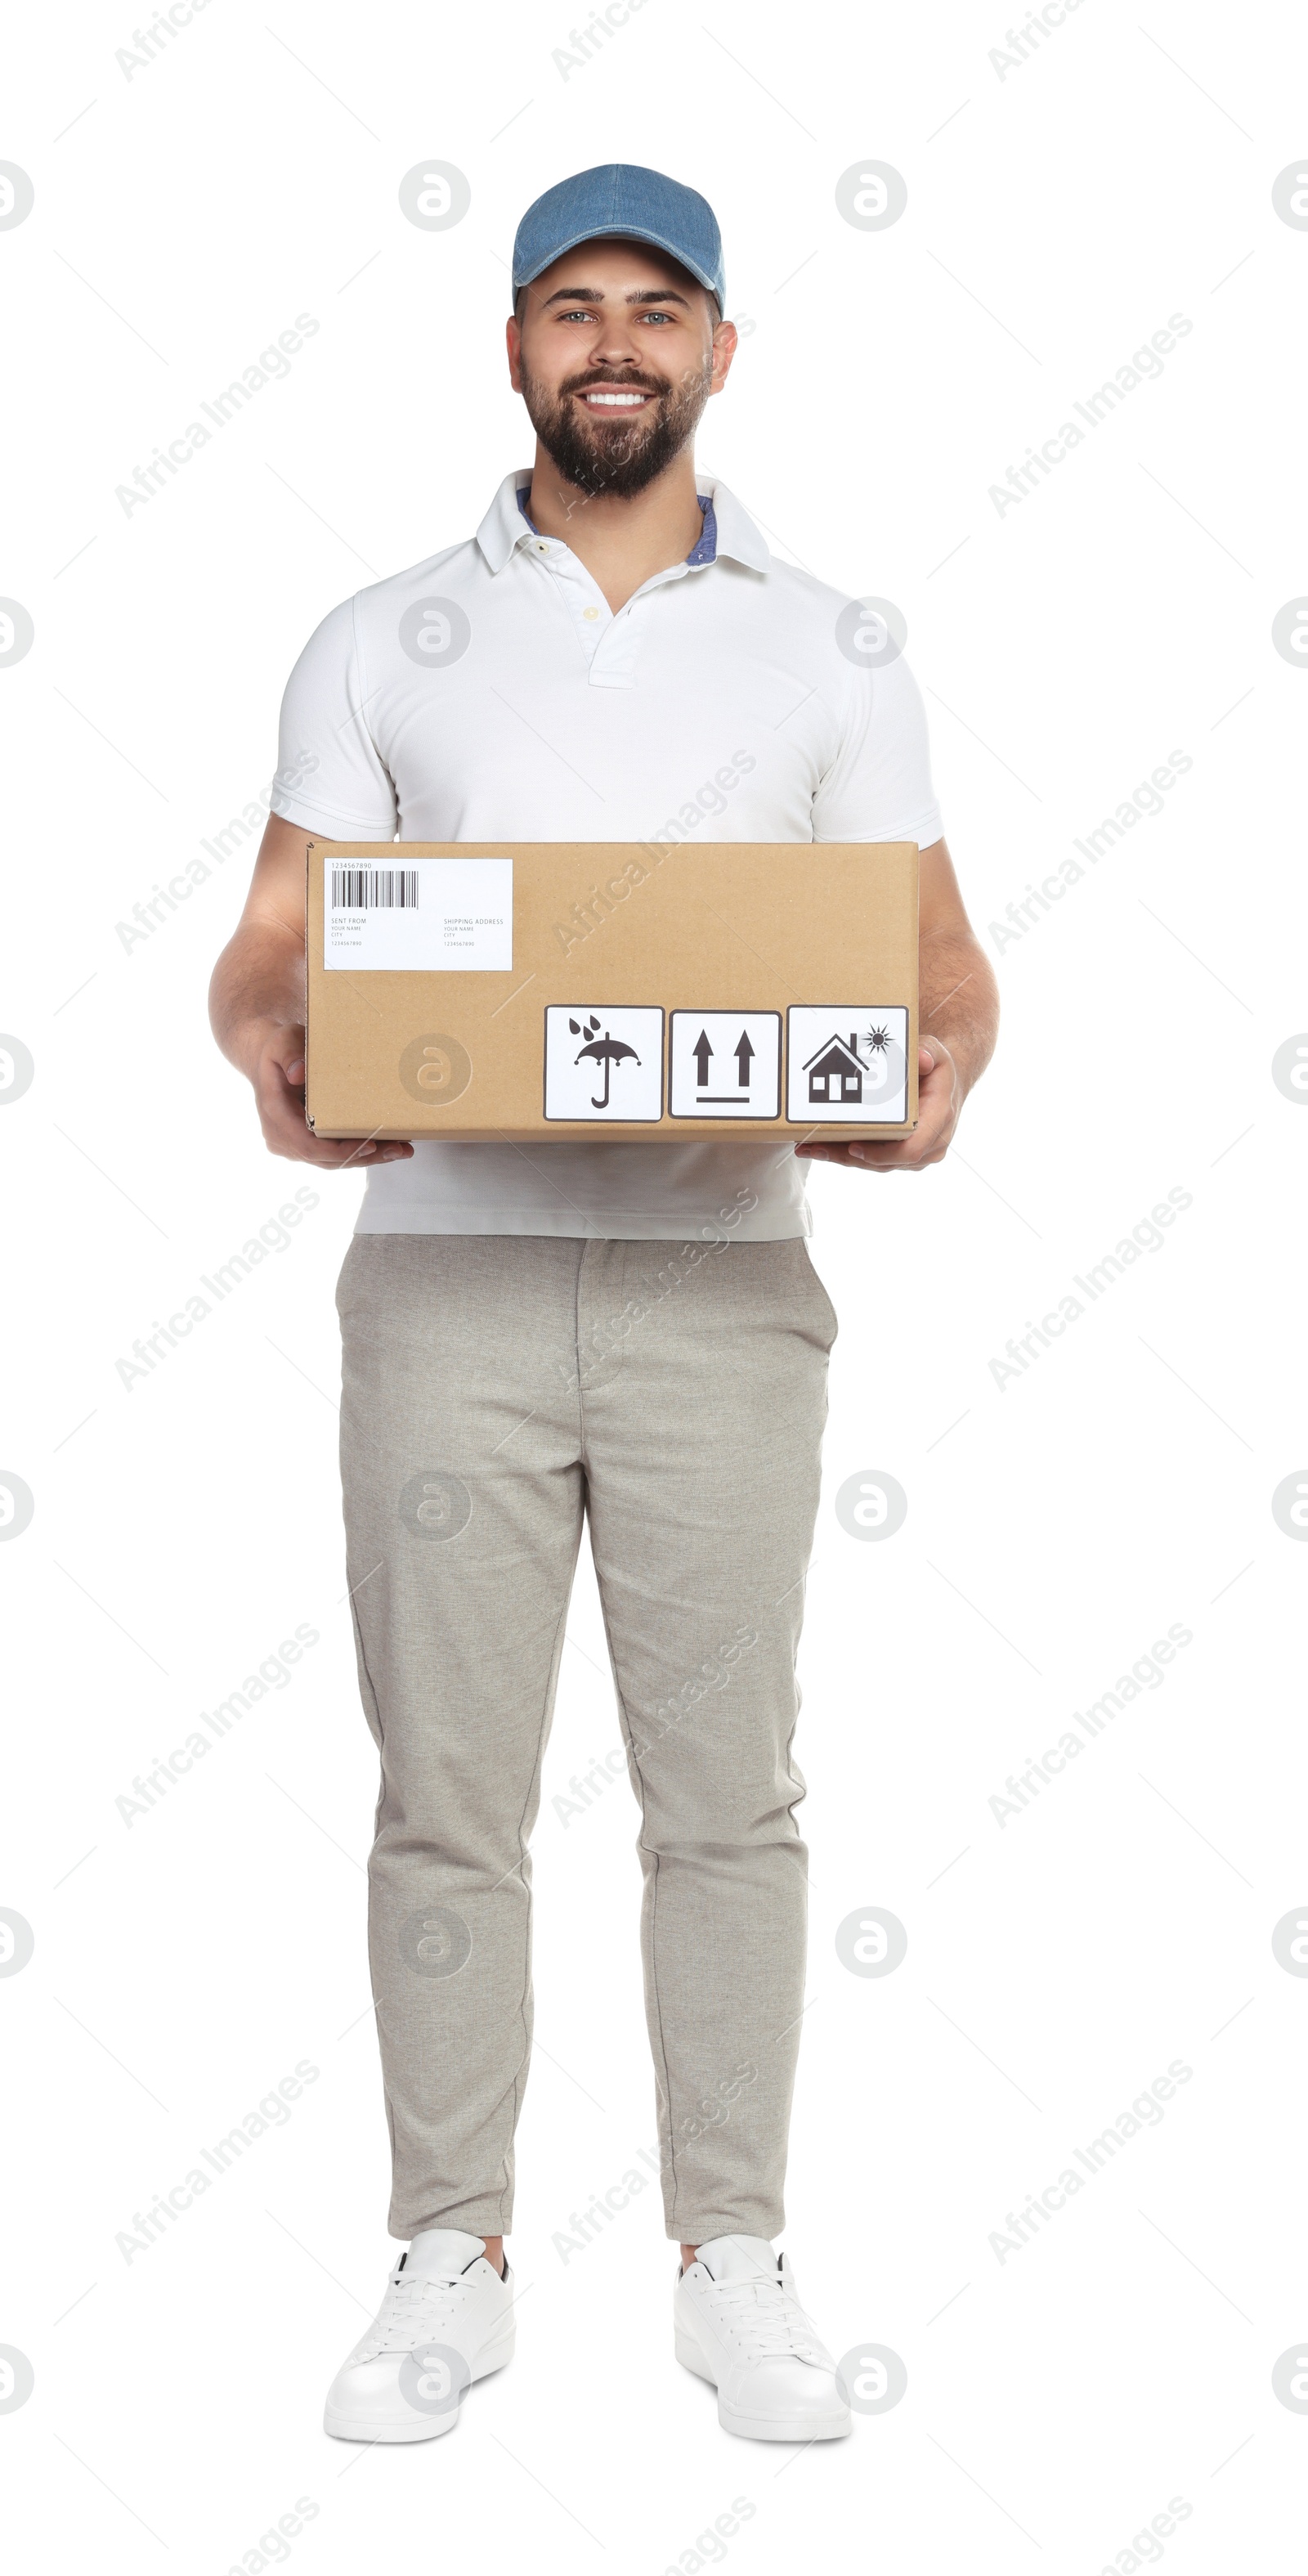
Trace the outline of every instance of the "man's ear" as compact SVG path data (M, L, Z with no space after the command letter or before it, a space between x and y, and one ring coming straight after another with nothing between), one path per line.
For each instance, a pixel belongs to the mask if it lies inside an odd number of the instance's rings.
M506 345L511 386L515 392L521 392L521 332L519 324L514 316L510 316L506 324Z
M714 327L712 338L713 353L711 392L716 393L722 390L738 345L738 335L734 322L724 319Z

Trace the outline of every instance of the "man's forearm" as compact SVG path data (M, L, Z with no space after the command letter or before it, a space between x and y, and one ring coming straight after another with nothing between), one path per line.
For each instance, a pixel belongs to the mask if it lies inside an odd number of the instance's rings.
M209 999L211 1026L220 1049L250 1079L271 1029L303 1025L305 1013L305 959L302 939L285 925L267 919L243 922L220 956L212 978Z
M923 938L919 963L919 1035L924 1039L939 1039L955 1062L964 1094L969 1091L988 1063L996 1041L999 1011L997 986L989 961L978 942L966 934L942 931Z

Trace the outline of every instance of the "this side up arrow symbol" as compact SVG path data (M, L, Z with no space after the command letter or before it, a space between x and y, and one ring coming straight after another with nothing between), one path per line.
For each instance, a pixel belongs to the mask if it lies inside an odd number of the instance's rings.
M755 1052L746 1032L743 1031L734 1051L738 1062L738 1080L740 1088L748 1088L750 1083L750 1064Z

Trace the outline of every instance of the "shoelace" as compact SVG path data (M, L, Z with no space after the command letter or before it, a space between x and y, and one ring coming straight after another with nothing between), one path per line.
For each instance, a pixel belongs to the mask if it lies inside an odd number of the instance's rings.
M390 2353L411 2351L426 2341L442 2339L441 2330L456 2323L470 2285L461 2275L425 2278L401 2274L392 2279L375 2323L354 2357L358 2361L370 2360Z
M707 2294L716 2316L736 2341L755 2357L786 2355L831 2368L830 2357L817 2339L800 2303L779 2278L775 2281L758 2279L713 2283Z

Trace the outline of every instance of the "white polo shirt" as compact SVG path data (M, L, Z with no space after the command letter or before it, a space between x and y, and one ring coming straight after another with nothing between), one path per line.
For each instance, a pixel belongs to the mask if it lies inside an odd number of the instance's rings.
M902 656L873 671L846 658L836 634L846 597L771 555L759 531L720 481L699 477L716 517L716 547L659 571L614 615L586 567L563 541L537 533L518 506L528 468L507 476L474 537L353 596L323 619L294 668L282 703L279 774L272 810L322 837L421 840L915 841L924 849L940 837L921 698ZM807 1236L812 1226L792 1145L767 1142L542 1142L527 1146L417 1142L413 1157L370 1170L357 1230L678 1239L725 1231L739 1241ZM418 609L442 601L446 649L433 663L414 650Z

